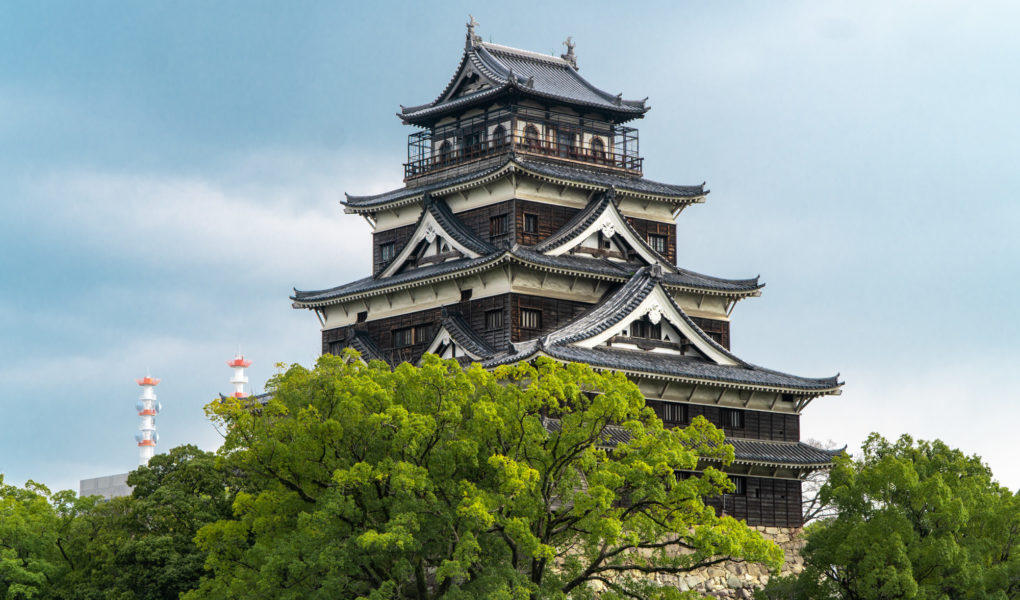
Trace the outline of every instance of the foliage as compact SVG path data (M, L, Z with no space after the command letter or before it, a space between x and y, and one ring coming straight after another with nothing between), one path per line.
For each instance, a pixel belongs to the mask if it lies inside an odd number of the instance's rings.
M99 503L77 520L76 556L72 554L73 569L62 582L62 596L72 598L117 598L145 600L177 599L181 592L195 588L204 573L205 554L196 547L193 540L200 527L230 515L237 481L216 469L214 454L186 444L156 456L128 476L128 482L133 488L132 496Z
M228 431L221 452L224 469L246 473L256 491L237 494L233 517L201 528L196 542L207 554L212 576L186 598L484 598L592 598L600 585L603 598L681 597L675 588L657 588L649 575L682 573L730 556L779 567L782 551L736 520L718 516L700 499L733 489L723 473L708 467L702 476L682 478L677 471L695 469L699 454L732 461L732 448L723 444L722 433L701 418L685 430L667 430L645 405L641 393L623 375L542 360L488 371L426 356L421 367L404 364L392 370L379 361L366 365L352 351L343 357L323 356L313 371L296 365L270 382L271 397L260 404L231 397L206 406L210 417ZM609 451L611 432L619 442Z
M58 509L74 504L75 494L69 491L53 494L43 485L30 481L22 488L5 484L0 474L0 597L8 600L42 598L69 569L67 562L62 556L65 532L71 517L65 512Z
M236 479L218 471L212 454L191 446L181 446L151 459L150 464L129 474L128 483L134 487L132 496L105 501L97 497L78 498L69 490L52 494L43 486L30 482L22 489L0 483L0 598L7 599L97 599L166 600L178 598L181 592L197 587L204 570L205 555L192 541L199 527L230 515Z
M801 512L804 525L809 524L817 520L831 518L836 516L836 509L830 502L823 502L821 491L828 479L829 471L825 469L818 469L807 474L802 480L801 486L802 508ZM832 440L824 442L809 438L805 443L812 446L830 451L840 451L845 449Z
M1020 597L1020 499L994 481L990 470L976 457L969 457L939 441L916 443L907 435L892 443L873 433L865 443L862 456L856 461L844 455L838 460L822 493L823 501L832 503L839 515L807 529L807 545L803 553L807 569L798 577L774 581L761 596L768 598L845 599L1003 599Z

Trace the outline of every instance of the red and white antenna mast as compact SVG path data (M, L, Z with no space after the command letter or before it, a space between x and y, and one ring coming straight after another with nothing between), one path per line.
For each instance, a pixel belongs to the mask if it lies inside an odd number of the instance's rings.
M232 395L237 398L243 398L248 395L244 392L244 386L248 383L248 379L244 372L245 368L249 367L252 363L244 358L243 354L238 352L233 359L226 364L234 369L234 374L229 382L234 385L234 392Z
M141 421L139 432L135 436L139 450L139 465L146 465L155 453L155 447L158 440L158 435L155 430L155 417L162 407L156 398L154 388L161 381L146 374L145 378L135 380L144 389L136 405Z

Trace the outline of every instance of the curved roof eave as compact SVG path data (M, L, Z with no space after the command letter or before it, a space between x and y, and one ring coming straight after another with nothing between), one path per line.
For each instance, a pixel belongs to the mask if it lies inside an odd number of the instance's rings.
M588 363L595 371L611 371L623 373L632 376L661 381L672 381L719 388L725 388L744 391L757 391L771 393L788 393L794 395L814 398L826 395L841 395L842 382L838 382L833 386L825 388L807 389L792 387L763 385L699 378L681 375L655 373L646 371L622 368L614 366L603 366ZM563 362L577 362L559 357L536 344L532 347L519 354L496 357L482 363L486 368L532 360L543 356L552 360Z
M341 202L347 214L368 214L401 207L421 201L427 192L435 196L450 194L484 185L512 170L549 182L581 189L606 191L614 187L617 195L639 199L660 201L682 206L704 202L709 191L702 186L678 186L677 192L672 194L650 192L627 187L626 181L609 181L602 183L572 179L566 174L558 176L551 173L555 166L548 166L549 171L543 172L543 167L525 164L512 153L501 165L482 170L478 173L451 178L449 186L442 181L416 188L407 188L373 196L353 196L345 193L346 201ZM392 200L375 200L387 196L393 196ZM641 179L651 184L666 185L651 181Z
M566 266L543 264L520 254L523 250L516 247L492 256L492 260L441 273L433 276L425 275L419 279L412 279L398 282L388 286L382 285L358 292L313 300L301 300L300 295L327 294L331 289L308 291L295 291L295 295L290 297L294 308L314 309L386 294L404 289L415 288L458 277L472 275L497 266L501 263L500 258L537 270L550 273L621 283L630 279L631 275L624 272L610 274ZM664 282L665 288L713 296L727 297L737 299L760 295L760 289L732 290L719 290L686 285L672 285ZM376 280L382 282L386 280Z

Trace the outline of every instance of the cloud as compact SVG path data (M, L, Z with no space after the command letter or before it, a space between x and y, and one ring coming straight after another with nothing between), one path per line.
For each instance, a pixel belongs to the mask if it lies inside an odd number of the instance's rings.
M223 279L266 282L285 276L301 286L323 281L322 277L353 278L368 271L369 228L363 220L342 213L340 185L348 185L359 195L398 186L390 169L384 170L377 165L392 165L394 161L343 154L327 157L265 152L248 156L217 177L87 170L60 171L28 184L27 194L46 209L31 213L46 220L35 225L61 238L67 250L132 264L141 269L200 269L207 273L216 270ZM340 259L361 256L364 261Z

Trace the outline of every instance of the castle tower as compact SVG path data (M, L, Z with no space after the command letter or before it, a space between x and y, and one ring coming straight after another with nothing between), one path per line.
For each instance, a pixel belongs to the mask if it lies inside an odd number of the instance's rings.
M155 453L155 447L158 440L155 424L155 416L161 411L161 406L156 397L154 390L155 386L159 384L160 380L147 375L143 378L136 380L137 384L142 387L142 392L136 405L136 409L141 420L139 431L135 436L139 451L139 465L147 465Z
M293 307L315 312L322 327L322 353L336 353L352 347L366 360L416 363L425 352L487 367L544 357L620 371L637 384L656 413L668 426L684 426L699 414L723 430L737 457L728 468L736 492L709 501L717 510L784 536L802 526L801 481L808 472L831 467L833 454L800 442L800 413L813 399L842 392L838 376L810 378L780 372L746 362L731 350L730 331L734 308L742 300L760 296L764 285L758 278L729 279L698 273L679 265L676 220L686 208L705 202L709 192L703 185L677 185L645 179L634 122L649 111L645 100L630 100L603 90L581 77L572 39L561 58L481 41L472 19L456 72L433 102L400 109L399 119L418 130L409 135L403 187L377 195L345 197L344 212L364 217L373 229L373 254L369 277L315 291L294 291Z
M232 395L237 398L245 398L247 395L244 391L244 386L248 383L248 379L245 373L245 369L251 365L251 361L246 360L242 354L238 353L232 360L227 362L227 365L233 368L234 372L230 382L234 387L234 392Z

